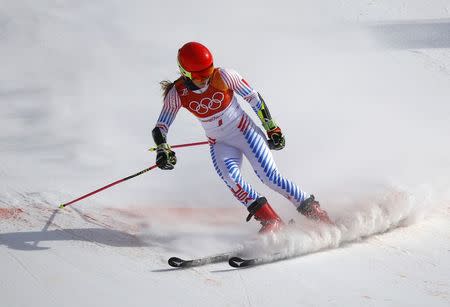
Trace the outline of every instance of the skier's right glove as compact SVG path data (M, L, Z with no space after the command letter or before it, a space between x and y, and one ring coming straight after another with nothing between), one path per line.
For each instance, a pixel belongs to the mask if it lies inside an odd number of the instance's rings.
M177 161L176 157L175 152L171 150L170 146L166 143L163 143L157 146L157 150L156 163L159 168L165 170L170 170L174 169L174 167Z

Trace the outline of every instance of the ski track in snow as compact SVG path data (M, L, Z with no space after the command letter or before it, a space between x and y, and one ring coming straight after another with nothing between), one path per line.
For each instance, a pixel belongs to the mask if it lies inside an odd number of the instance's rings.
M324 257L336 258L337 263L321 263L329 269L345 259L352 259L353 252L364 254L367 249L417 264L428 270L435 271L449 266L445 262L405 247L395 241L396 236L408 244L415 243L414 235L421 226L429 229L440 213L444 220L449 218L448 201L436 194L428 186L411 190L391 188L375 197L357 200L347 206L344 214L332 216L337 221L335 226L318 224L299 216L296 224L275 236L255 236L255 224L243 224L240 211L230 214L210 215L211 211L192 210L189 215L181 214L179 210L157 209L142 210L138 208L122 209L82 206L60 210L48 205L62 196L56 194L22 193L15 198L11 193L8 198L1 196L16 213L1 221L0 249L8 248L7 253L34 280L33 287L40 288L49 296L49 302L56 305L60 298L55 292L47 291L48 280L42 262L34 260L30 253L45 253L56 266L71 272L68 276L82 276L92 280L91 286L107 279L121 284L123 277L145 281L151 273L162 286L170 275L160 275L170 273L188 282L197 284L198 289L221 289L235 293L236 289L229 282L240 284L241 305L249 306L262 304L255 291L264 297L252 276L259 280L268 272L277 275L276 271L285 268L291 268L311 262L313 258L298 258L241 271L229 268L226 262L182 270L171 270L166 263L169 256L181 254L203 256L236 247L241 242L248 242L243 253L249 255L271 254L275 251L281 253L277 258L289 258L315 253L318 260ZM379 274L389 275L396 274L404 287L417 288L417 282L412 271L401 269L402 265L393 270L392 264L374 261ZM423 281L423 291L442 302L448 301L449 284L439 277L431 277ZM307 278L309 270L303 265L299 278ZM218 305L235 304L233 300L222 299L218 301ZM361 295L363 300L373 300L377 295ZM186 305L206 305L205 301L197 301ZM105 259L104 264L94 259ZM426 245L430 242L419 242ZM447 247L449 238L447 233Z

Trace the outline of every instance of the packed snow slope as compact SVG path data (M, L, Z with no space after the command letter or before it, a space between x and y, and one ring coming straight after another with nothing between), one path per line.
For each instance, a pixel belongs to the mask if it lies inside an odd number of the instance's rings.
M0 0L0 243L0 306L380 306L450 306L450 297L450 51L450 4L449 0L311 1L228 1L224 3L168 1L52 1ZM335 226L318 225L298 216L289 202L262 186L244 162L244 175L262 192L285 220L296 219L296 224L275 239L262 237L247 245L246 255L276 251L293 259L238 271L223 263L178 271L167 267L168 257L195 257L231 250L254 238L258 228L256 222L244 223L246 212L235 200L215 173L206 147L177 150L179 162L173 172L152 171L60 211L56 206L154 164L154 155L146 150L153 145L150 133L162 107L158 81L177 78L176 52L180 45L193 39L205 43L213 52L217 66L236 69L262 94L286 136L287 148L274 154L280 171L310 193L314 193L336 222ZM201 127L191 115L181 110L168 136L171 144L205 140Z

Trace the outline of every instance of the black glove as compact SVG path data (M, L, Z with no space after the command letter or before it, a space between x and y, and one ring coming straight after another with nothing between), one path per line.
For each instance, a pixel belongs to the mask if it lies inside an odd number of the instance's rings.
M275 150L280 150L284 148L285 146L285 139L280 128L278 127L275 128L266 132L269 138L269 141L268 139L270 149Z
M175 152L171 150L170 146L166 143L161 143L163 144L158 145L157 150L156 163L159 168L165 170L172 170L177 161L176 157Z

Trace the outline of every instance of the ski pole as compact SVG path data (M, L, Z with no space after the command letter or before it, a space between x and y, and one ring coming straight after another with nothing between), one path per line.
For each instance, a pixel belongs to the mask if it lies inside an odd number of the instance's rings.
M183 144L175 145L171 146L171 148L179 148L193 146L204 145L210 143L207 141L201 141L203 142L199 142ZM157 147L153 147L148 150L152 152L157 150Z
M137 173L127 177L121 179L107 185L94 191L80 197L67 203L63 204L60 205L59 208L63 208L74 203L86 198L99 192L109 188L120 183L140 175L153 169L157 167L157 165L154 165L150 167Z
M137 173L124 178L118 180L105 186L98 189L82 196L69 202L60 205L59 208L63 208L95 194L99 192L109 188L125 181L128 180L152 170L158 166L156 164L152 166L141 171ZM210 143L208 141L205 141L201 142L191 143L175 145L171 146L171 148L177 148L186 147L197 146L206 144ZM157 150L155 149L157 148L151 148L148 150L153 151Z

